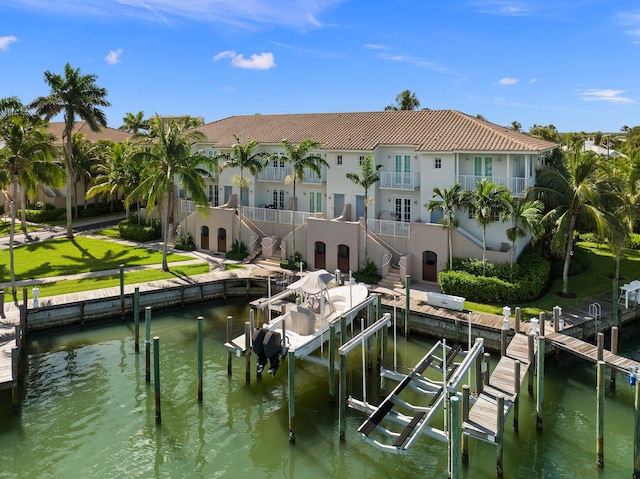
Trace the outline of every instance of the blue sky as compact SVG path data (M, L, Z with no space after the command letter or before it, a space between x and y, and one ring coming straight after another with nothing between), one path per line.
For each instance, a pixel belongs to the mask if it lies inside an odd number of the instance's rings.
M0 0L0 97L17 95L25 103L48 93L44 71L62 74L66 63L98 77L97 84L106 88L112 106L106 109L110 127L119 127L126 113L203 116L207 122L235 115L282 113L374 111L384 109L404 88L415 92L424 109L455 109L506 126L517 120L526 132L533 124L554 125L561 131L616 132L623 126L639 126L640 76L640 3L624 0L333 0Z

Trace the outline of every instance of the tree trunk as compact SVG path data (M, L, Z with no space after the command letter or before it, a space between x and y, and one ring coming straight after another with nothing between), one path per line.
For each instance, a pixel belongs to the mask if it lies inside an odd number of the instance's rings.
M295 174L294 172L293 187L293 203L292 226L292 246L293 250L292 252L294 259L295 257L296 250L295 237L295 215L297 206L296 197L296 185Z
M483 252L482 256L483 268L483 275L487 274L486 273L486 226L483 226L483 232L482 236L483 240L482 239L483 245Z
M73 199L74 219L78 219L78 209L77 190L77 184L74 180L73 184L73 188L74 194Z
M368 196L366 191L365 190L364 207L365 232L364 245L364 252L365 266L368 259L368 226L367 222L368 214L368 205L367 207L368 200Z
M21 213L21 228L24 234L28 233L27 232L26 219L26 192L23 187L21 193L21 206L22 204Z
M573 215L571 217L569 229L567 233L567 242L564 261L562 281L562 295L569 295L568 282L569 268L572 250L573 242L573 235L575 227L576 217L577 216Z
M11 291L15 305L18 305L17 297L17 293L15 273L14 250L13 246L14 244L15 227L16 213L16 203L15 199L17 194L17 179L14 175L13 188L13 193L10 206L11 214L10 232L9 245L10 275L11 287Z
M168 272L169 270L167 259L168 242L169 230L169 211L170 207L169 203L169 197L158 203L163 205L162 210L162 230L163 244L162 267L163 271Z
M67 233L67 238L72 240L74 236L73 232L72 215L72 188L74 180L73 169L71 161L71 129L69 129L66 139L66 149L65 153L67 182L66 189L66 211Z

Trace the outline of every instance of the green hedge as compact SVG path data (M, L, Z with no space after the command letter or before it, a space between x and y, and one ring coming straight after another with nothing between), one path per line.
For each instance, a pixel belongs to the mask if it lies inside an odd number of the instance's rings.
M156 220L149 223L143 223L138 226L137 219L125 219L118 223L119 232L121 238L142 243L145 242L161 238L161 231L160 222Z

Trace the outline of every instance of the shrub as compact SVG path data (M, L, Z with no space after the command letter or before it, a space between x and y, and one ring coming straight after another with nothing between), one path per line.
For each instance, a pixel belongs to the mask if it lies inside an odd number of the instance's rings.
M370 260L366 260L363 266L357 271L353 273L353 277L359 282L370 284L377 284L381 280L381 276L378 273L376 265Z
M234 239L231 250L226 253L226 258L228 259L240 261L244 259L248 255L248 251L247 247L244 243Z
M301 271L299 270L308 268L306 262L302 261L300 252L296 252L294 255L289 258L280 261L280 267L284 269L295 271Z
M28 209L25 211L26 219L27 221L35 223L48 223L65 220L66 216L66 208L58 208L50 209L45 206L45 209Z
M635 250L639 250L640 248L640 234L634 233L632 233L629 239L629 243L628 247Z
M138 225L137 220L125 219L118 223L118 227L121 238L138 242L145 242L161 238L161 234L160 221L156 220Z
M175 245L176 249L184 251L191 251L195 250L195 243L193 238L191 234L187 233L186 235L180 235Z

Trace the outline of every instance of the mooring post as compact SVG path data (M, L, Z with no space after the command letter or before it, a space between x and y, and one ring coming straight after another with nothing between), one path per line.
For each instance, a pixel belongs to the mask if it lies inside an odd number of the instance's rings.
M148 384L151 381L150 376L150 371L151 367L150 363L151 349L151 338L150 334L151 330L151 307L147 306L145 309L145 380Z
M25 323L27 322L28 318L28 290L27 288L23 288L23 295L22 293L23 299L22 306L24 310L24 319Z
M503 327L500 332L501 356L506 356L507 345L508 331Z
M16 347L11 349L11 356L12 378L12 403L15 407L19 402L19 360L20 356L18 347Z
M295 352L290 350L287 354L288 366L288 391L289 399L288 403L289 427L289 442L295 442Z
M559 332L560 330L559 324L560 314L560 309L558 306L554 306L552 312L553 310L553 328L554 332Z
M617 356L618 346L618 342L619 330L618 326L613 326L611 329L611 353ZM616 390L616 372L615 368L610 368L610 386L611 390Z
M536 427L539 431L543 429L543 410L544 388L544 369L545 347L545 341L544 336L538 336L537 357L537 387L536 410Z
M521 316L521 308L516 306L515 311L515 326L514 324L515 333L519 333L521 332L520 328Z
M345 438L346 420L347 379L347 367L346 354L340 354L339 379L339 387L338 391L339 397L339 437L342 442ZM345 344L347 341L346 337L347 331L347 320L344 316L340 318L341 344Z
M227 342L231 344L232 338L232 330L233 316L227 316ZM228 351L227 358L227 372L228 376L232 376L232 363L233 353L230 351Z
M250 383L251 371L251 322L246 320L245 325L245 352L246 364L245 379L247 383Z
M546 313L544 312L540 312L539 315L539 328L540 330L538 335L544 337L545 333L545 323Z
M483 355L483 366L482 364L483 381L484 385L488 386L489 385L490 375L490 353L486 352Z
M496 434L497 454L496 471L499 476L503 476L503 454L504 432L504 396L500 394L497 398L497 418L496 416L497 424Z
M480 395L483 391L483 366L484 364L482 356L478 356L475 361L475 389L476 395Z
M634 464L633 479L640 479L640 374L635 373L635 398L634 402L635 418L634 450L633 461Z
M120 289L120 294L121 314L122 318L124 318L125 312L125 307L124 286L124 264L120 264L119 267Z
M334 404L335 400L335 358L337 345L336 336L336 330L335 323L331 321L329 328L329 395L329 402Z
M604 467L604 406L605 392L604 388L605 372L605 361L599 360L597 364L597 385L596 412L597 416L596 423L596 463L598 467Z
M462 389L462 421L463 423L469 420L470 400L470 389L469 385L464 385ZM462 452L461 459L463 464L468 464L469 460L469 440L468 435L462 434Z
M139 293L139 287L135 287L134 294L134 309L133 313L134 317L134 351L139 354Z
M409 331L410 304L410 276L406 274L405 280L406 304L404 322L404 327L405 339L408 339Z
M604 333L600 332L597 335L597 361L602 361L603 359L604 345Z
M521 369L521 364L519 360L514 361L514 389L515 395L514 404L513 427L514 431L518 432L519 428L519 413L520 391L520 387L521 383L520 379Z
M159 342L160 338L156 335L153 339L154 351L154 377L155 395L156 417L156 423L161 425L161 409L160 386L160 359Z
M197 357L198 365L198 402L201 403L203 402L203 320L203 316L197 316L197 351L198 359Z
M451 473L450 477L453 479L458 479L461 468L461 445L462 439L460 413L460 404L458 396L454 396L450 399L451 413L450 442L451 442Z
M534 334L532 333L527 336L528 354L529 367L528 378L528 390L529 396L533 396L534 390L535 361Z

